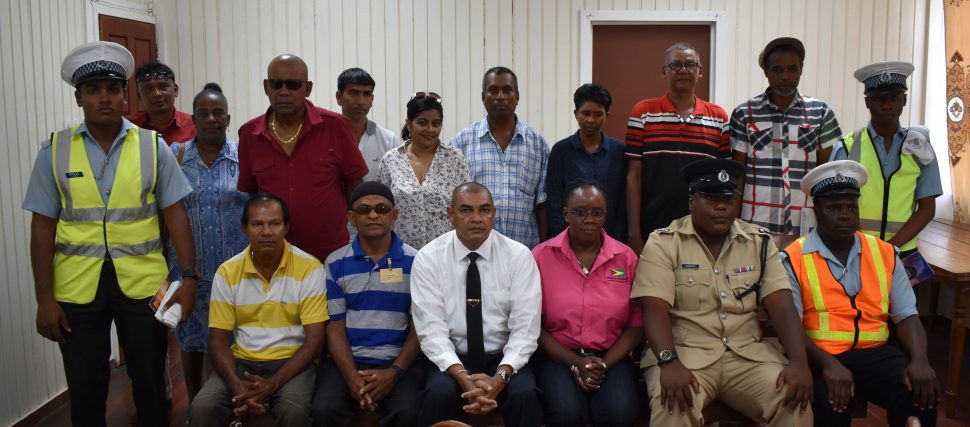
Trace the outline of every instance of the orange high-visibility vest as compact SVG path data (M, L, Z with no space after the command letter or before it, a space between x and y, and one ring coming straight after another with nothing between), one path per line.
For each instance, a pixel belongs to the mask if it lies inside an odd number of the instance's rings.
M854 296L849 296L829 269L827 261L817 252L802 254L805 237L798 239L785 249L800 286L803 309L803 328L806 334L820 348L831 354L839 354L852 349L877 347L884 344L888 338L888 328L889 298L895 261L895 252L892 245L862 232L856 232L861 244L860 272L861 290Z

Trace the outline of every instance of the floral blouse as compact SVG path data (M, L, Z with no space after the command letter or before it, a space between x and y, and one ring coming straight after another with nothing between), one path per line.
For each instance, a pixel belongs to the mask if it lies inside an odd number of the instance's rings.
M446 212L454 188L461 184L469 181L469 167L460 149L439 144L423 183L419 183L407 154L407 142L387 152L381 160L377 179L392 190L399 213L394 229L404 242L419 249L435 238L453 229Z

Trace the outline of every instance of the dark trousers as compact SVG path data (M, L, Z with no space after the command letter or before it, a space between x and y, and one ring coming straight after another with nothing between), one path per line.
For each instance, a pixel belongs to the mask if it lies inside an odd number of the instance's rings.
M502 415L505 426L513 427L522 426L540 426L542 422L542 411L539 399L539 393L531 368L527 365L512 376L511 380L497 397L498 409ZM468 401L460 397L463 391L456 381L448 374L439 370L435 365L429 363L424 390L421 393L421 406L417 425L424 427L441 421L457 419L462 408ZM485 373L494 373L503 358L501 353L487 360ZM463 364L467 365L465 356L458 355Z
M94 301L85 304L59 303L66 314L72 331L65 334L65 341L60 344L71 403L71 417L73 426L105 426L106 401L110 376L109 368L110 346L109 332L112 321L116 324L120 345L124 348L127 372L131 380L133 396L140 424L144 426L168 426L168 415L166 405L164 372L167 342L166 327L156 320L148 304L149 298L136 300L128 298L120 289L113 264L107 260L103 265Z
M359 407L359 402L354 399L336 364L331 359L327 359L321 365L317 373L316 388L312 403L312 414L314 426L323 427L349 426ZM408 370L385 397L378 404L378 410L381 415L379 425L389 427L407 427L416 425L420 402L419 395L424 384L424 365L417 361L412 368ZM358 370L381 369L381 367L362 365L357 365Z
M936 408L923 411L913 404L913 400L903 381L903 375L909 360L899 346L890 342L882 346L874 348L853 350L833 356L852 373L856 396L862 397L886 410L889 425L895 427L903 427L908 416L915 416L919 418L922 426L931 427L936 425ZM840 414L833 411L828 401L828 389L820 367L812 366L814 389L814 400L813 404L814 422L816 427L841 426L848 427L851 423L851 414L847 411Z
M545 412L545 424L550 427L571 426L584 427L588 425L599 426L632 426L636 423L639 412L637 373L631 358L627 357L607 371L600 388L585 393L578 385L569 367L542 356L533 356L531 364L535 372L536 381L542 392L542 401Z

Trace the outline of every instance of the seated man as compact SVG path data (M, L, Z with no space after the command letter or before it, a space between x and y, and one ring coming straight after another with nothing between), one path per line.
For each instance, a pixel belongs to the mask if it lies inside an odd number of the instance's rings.
M801 184L803 191L813 197L817 226L810 234L795 241L781 254L793 291L793 298L807 336L807 352L814 377L815 426L850 426L851 414L846 410L854 396L862 396L887 410L889 426L903 426L909 416L917 416L924 427L936 425L937 382L935 373L927 361L925 332L917 314L916 299L905 270L893 245L858 230L860 218L859 206L860 190L867 181L867 170L861 164L848 160L839 160L818 167L807 174ZM889 340L889 319L895 324L898 340Z
M430 369L423 393L418 425L426 426L445 420L457 418L460 405L465 398L464 412L474 414L487 414L499 407L506 426L540 426L542 413L534 377L526 363L536 349L540 331L541 287L538 268L528 248L492 229L496 214L491 192L479 183L465 183L455 188L447 214L455 229L436 238L421 249L415 258L412 271L412 315L422 351L438 369Z
M349 221L359 230L353 242L330 254L326 262L329 321L327 337L330 358L323 362L318 372L316 390L312 404L314 424L318 426L349 426L357 408L382 411L381 424L387 426L413 426L416 421L419 403L418 396L423 386L423 370L411 368L420 350L410 315L411 303L409 281L412 263L417 250L407 245L391 230L398 216L392 191L381 182L369 181L358 186L351 195Z
M651 401L651 426L699 426L705 423L701 410L715 398L755 421L773 426L809 425L812 418L810 407L812 381L804 349L804 340L782 266L766 229L736 219L741 201L735 182L743 172L743 166L731 160L707 159L687 165L680 172L688 186L690 214L650 234L637 268L631 298L639 298L643 311L645 334L652 351L645 351L641 366L646 368L645 377ZM771 345L763 341L755 311L760 303L774 322L788 358Z
M250 198L245 205L242 217L242 227L250 242L247 248L221 265L213 279L211 295L209 349L215 371L209 378L189 408L189 424L195 426L226 426L233 418L259 414L271 410L276 425L310 426L310 397L313 393L316 369L314 360L322 350L325 332L324 322L328 319L324 268L317 259L287 242L284 237L289 228L289 212L282 199L268 193L259 193ZM230 348L230 333L235 341Z

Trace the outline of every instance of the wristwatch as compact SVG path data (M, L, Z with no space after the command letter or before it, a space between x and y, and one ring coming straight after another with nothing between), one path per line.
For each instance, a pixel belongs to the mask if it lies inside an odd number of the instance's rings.
M183 279L187 277L192 277L190 278L198 279L198 273L195 267L191 267L186 269L181 270L181 276Z
M511 379L511 375L509 373L502 369L498 369L495 375L499 377L503 380L503 382L507 384L509 383Z
M657 360L658 361L657 366L661 366L665 364L669 363L679 358L677 354L675 349L664 349L656 354Z

